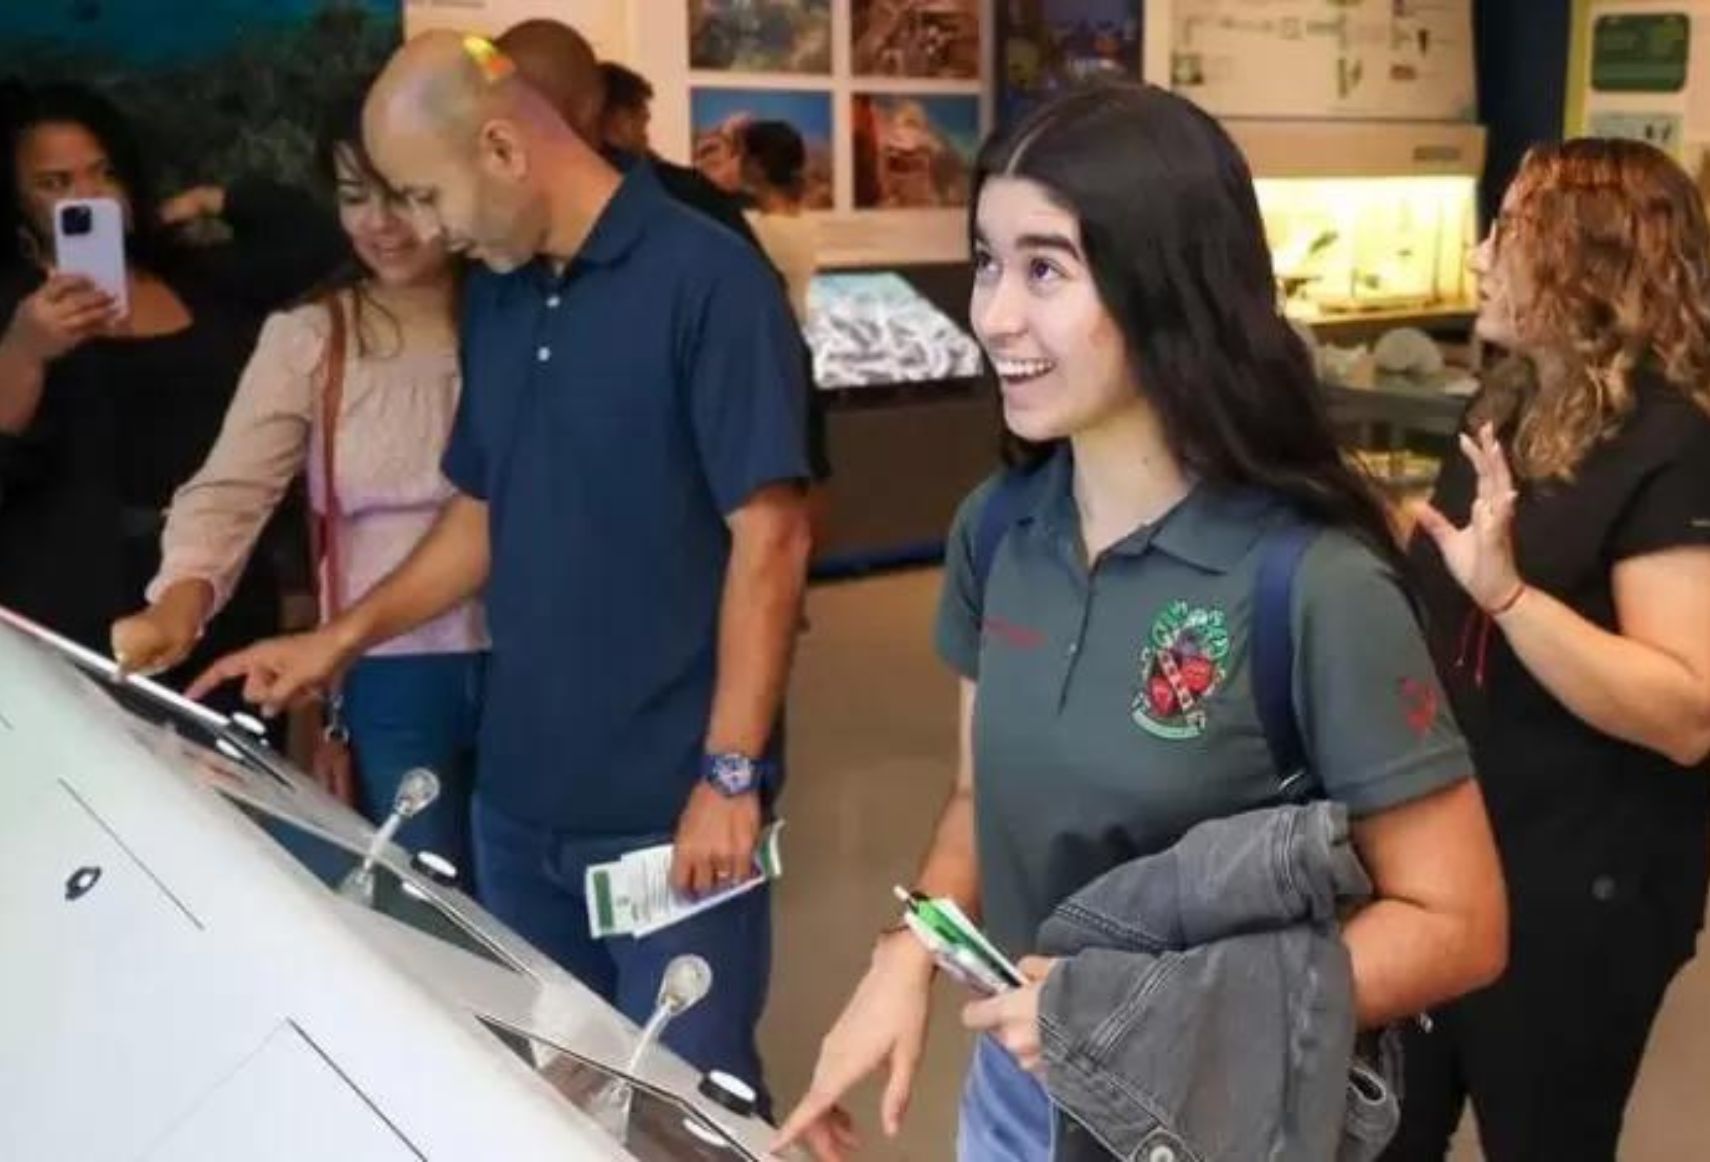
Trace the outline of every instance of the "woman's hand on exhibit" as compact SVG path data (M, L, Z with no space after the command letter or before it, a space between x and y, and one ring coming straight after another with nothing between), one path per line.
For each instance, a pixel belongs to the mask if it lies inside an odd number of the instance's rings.
M212 603L212 589L205 581L188 580L171 585L155 603L140 612L116 621L111 630L112 655L122 675L134 674L151 676L173 668L187 657L201 636L203 625Z
M220 659L192 683L185 695L198 700L229 680L244 679L243 700L260 708L264 716L270 718L295 705L322 698L337 676L353 659L357 648L341 634L338 621L311 632L267 640Z
M820 1162L842 1162L859 1146L851 1118L839 1104L848 1091L882 1066L889 1065L889 1076L881 1102L881 1122L888 1137L897 1135L906 1112L925 1039L934 966L929 952L909 931L901 930L881 938L868 971L822 1045L808 1091L783 1124L773 1148L775 1153L803 1142Z

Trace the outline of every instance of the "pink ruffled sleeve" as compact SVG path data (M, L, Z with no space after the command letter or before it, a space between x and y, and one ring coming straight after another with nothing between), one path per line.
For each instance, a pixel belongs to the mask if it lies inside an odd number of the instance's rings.
M202 468L174 495L163 534L161 571L147 588L147 599L154 603L171 584L188 579L206 580L215 591L215 611L223 607L244 571L257 539L293 479L303 468L311 433L316 374L326 340L316 307L272 315L261 330L256 348L244 372L218 438Z

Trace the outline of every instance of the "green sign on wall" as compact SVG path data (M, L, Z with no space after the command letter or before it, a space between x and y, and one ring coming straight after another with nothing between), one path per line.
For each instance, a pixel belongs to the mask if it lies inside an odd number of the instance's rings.
M1684 13L1607 15L1595 20L1592 39L1591 82L1593 90L1606 92L1673 93L1685 88L1690 40L1690 17Z

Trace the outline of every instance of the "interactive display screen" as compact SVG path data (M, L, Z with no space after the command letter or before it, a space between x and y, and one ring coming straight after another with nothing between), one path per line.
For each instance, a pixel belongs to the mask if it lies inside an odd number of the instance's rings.
M298 807L269 809L247 800L242 792L260 793L273 802L289 802L294 789L283 758L235 722L154 682L134 677L118 682L113 662L7 611L0 622L20 630L81 669L103 680L101 687L125 714L126 729L143 745L168 760L193 765L238 810L323 883L334 890L363 859L359 850L319 833L308 823L279 814L280 810L296 814ZM515 972L517 968L421 888L382 863L374 867L373 909L423 933Z
M753 1156L681 1099L553 1044L483 1017L482 1024L562 1096L611 1131L606 1119L610 1113L611 1083L621 1080L629 1085L629 1113L624 1122L623 1145L640 1162L751 1162Z
M888 272L817 274L809 290L809 318L805 330L813 356L816 382L823 390L977 377L981 372L981 354L974 339L900 275Z

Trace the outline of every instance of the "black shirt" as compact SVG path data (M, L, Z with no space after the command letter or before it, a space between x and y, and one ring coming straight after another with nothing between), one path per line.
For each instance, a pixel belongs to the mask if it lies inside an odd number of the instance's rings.
M0 433L0 603L105 654L111 621L143 606L145 586L158 569L161 520L175 490L199 468L218 432L263 318L327 273L345 252L342 233L305 198L273 187L233 187L226 215L237 237L229 244L181 253L172 270L156 271L190 309L192 324L179 332L149 338L88 341L49 366L39 411L21 434ZM218 654L278 631L280 594L272 563L264 546L192 658L172 676L187 676ZM0 326L44 279L39 270L15 266L0 272Z
M660 158L653 158L652 163L661 185L669 196L711 218L731 231L755 248L760 250L760 244L746 218L740 201L719 187L698 170L673 163Z
M1528 901L1614 900L1642 894L1662 905L1675 932L1695 933L1702 922L1710 860L1710 770L1683 770L1660 754L1605 735L1570 712L1537 681L1449 575L1432 542L1420 535L1412 548L1440 667L1473 753L1517 907ZM1622 560L1682 546L1710 545L1710 419L1678 390L1650 379L1641 383L1634 412L1612 438L1596 446L1568 481L1522 486L1513 534L1521 576L1603 629L1618 632L1612 569ZM1465 523L1477 485L1472 467L1459 455L1444 467L1434 502L1452 522Z

